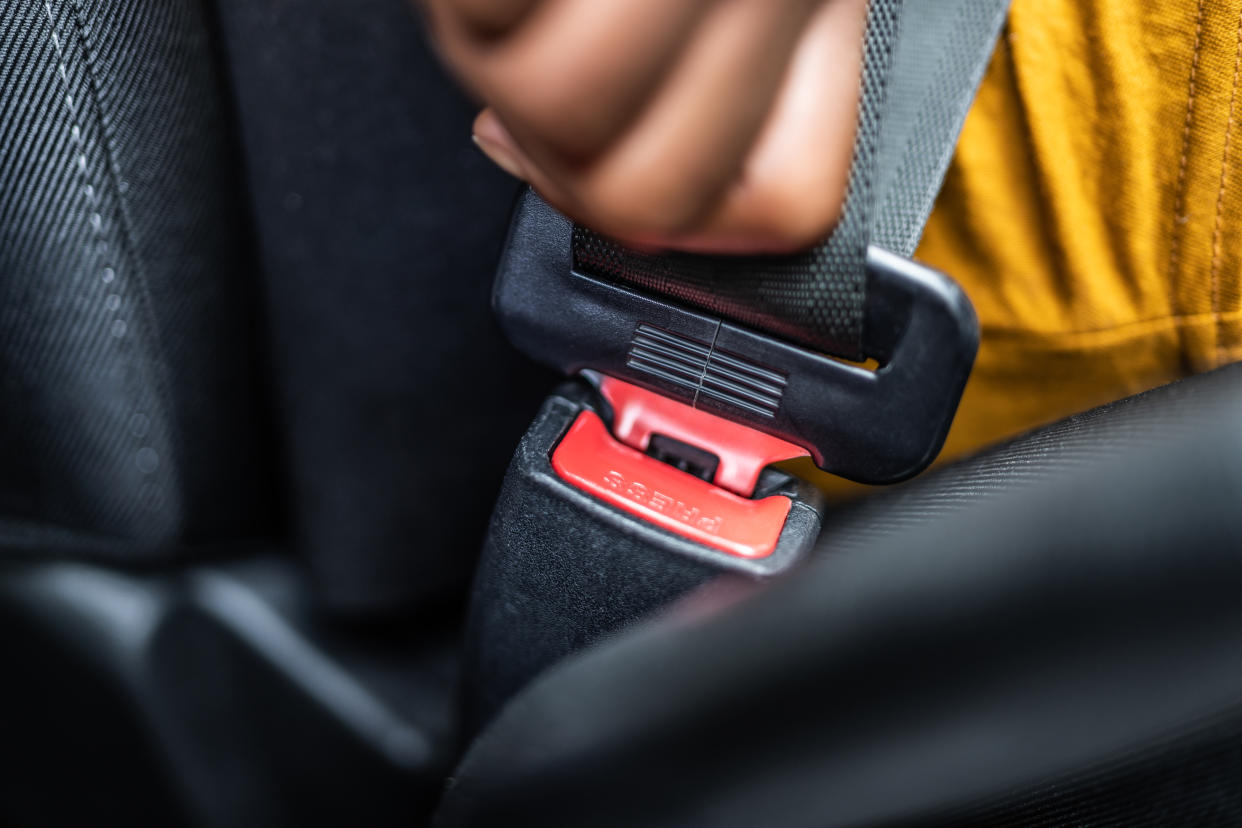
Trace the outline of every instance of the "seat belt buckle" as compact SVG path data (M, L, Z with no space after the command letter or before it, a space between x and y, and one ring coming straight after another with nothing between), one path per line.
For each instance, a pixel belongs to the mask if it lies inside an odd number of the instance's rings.
M823 498L813 485L766 465L770 459L805 450L634 385L590 372L563 384L550 394L516 449L496 503L476 573L464 661L467 719L476 728L537 673L574 651L726 574L754 583L785 574L808 556L821 530Z
M765 491L760 482L764 471L775 462L807 455L803 448L620 380L591 373L586 376L598 387L605 409L610 409L612 429L596 410L588 407L581 410L551 453L551 467L563 481L622 511L680 537L741 560L756 561L771 557L784 533L796 494ZM815 538L812 532L792 543L799 554Z
M969 300L956 284L936 271L873 246L868 252L862 351L877 366L874 370L750 329L738 323L574 269L571 223L529 190L519 200L493 290L493 306L505 334L525 354L564 373L592 378L606 399L623 388L637 388L681 404L681 410L704 414L770 437L806 455L823 471L866 484L897 483L925 469L940 451L972 367L979 340L978 323ZM622 442L645 452L648 436L629 433L632 392L627 390L615 426ZM716 482L736 495L746 488L720 451L728 448L714 442L724 475ZM650 428L654 434L703 449L691 428L682 428L678 436ZM637 423L647 423L654 409L649 401ZM676 418L664 416L665 428L676 426Z
M518 447L507 476L498 513L506 513L491 535L516 521L538 520L538 541L532 540L532 531L501 532L507 545L528 547L517 557L529 564L540 555L556 559L555 568L573 570L587 565L585 557L612 549L620 568L646 558L665 562L677 556L699 573L733 572L763 579L786 571L810 551L821 529L823 497L813 485L773 465L808 453L803 448L624 381L587 371L555 390Z
M780 462L807 455L823 470L867 483L895 482L918 472L933 459L943 442L973 361L979 333L971 305L952 281L914 263L876 249L869 256L863 351L879 365L874 371L574 269L571 223L528 190L518 204L493 291L493 305L503 329L518 350L574 378L551 395L517 447L496 506L476 576L464 670L476 692L468 704L470 721L483 721L544 667L727 572L758 580L783 575L809 555L823 524L823 496L814 486L780 469Z

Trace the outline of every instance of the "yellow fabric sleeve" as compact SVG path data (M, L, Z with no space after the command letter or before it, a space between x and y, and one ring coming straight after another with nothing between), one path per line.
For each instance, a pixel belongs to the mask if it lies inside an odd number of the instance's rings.
M979 315L982 332L979 356L940 462L1065 416L1242 358L1242 110L1238 94L1242 52L1242 0L1014 0L1010 17L963 131L956 156L915 257L949 274L965 288ZM866 488L812 474L830 494L854 494Z
M946 447L946 458L1078 411L1242 358L1242 135L1238 94L1242 49L1242 0L1014 0L1010 19L962 135L956 157L916 257L955 277L970 296L982 321L980 356Z

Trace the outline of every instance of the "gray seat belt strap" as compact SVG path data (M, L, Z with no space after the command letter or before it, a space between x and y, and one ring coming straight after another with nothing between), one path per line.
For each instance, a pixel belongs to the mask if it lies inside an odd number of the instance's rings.
M917 246L954 153L961 128L971 106L1007 16L1009 0L904 0L900 15L900 27L894 47L880 134L877 143L875 180L876 218L870 243L909 257Z
M585 228L575 228L573 243L574 264L580 271L624 283L829 354L850 359L863 359L862 339L866 301L868 248L876 245L907 256L913 252L953 153L955 142L1007 11L1007 0L871 0L863 55L861 100L853 164L842 218L833 233L814 249L790 256L721 257L671 253L656 255L629 250Z

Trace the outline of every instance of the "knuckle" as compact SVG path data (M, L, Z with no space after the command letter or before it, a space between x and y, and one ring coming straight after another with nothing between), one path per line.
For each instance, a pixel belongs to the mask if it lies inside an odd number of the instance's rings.
M757 201L761 206L765 234L783 247L791 249L805 248L819 242L829 235L839 222L843 211L845 193L843 185L825 180L825 176L799 174L797 170L789 170L757 185Z
M532 58L498 59L488 65L485 92L487 99L510 119L522 125L525 131L559 152L573 156L587 156L601 149L607 137L596 125L608 121L608 102L601 99L556 57L537 56Z
M711 204L711 194L676 175L661 174L654 170L634 173L622 166L592 177L582 192L582 197L592 210L625 234L674 234L684 231L701 218Z
M439 0L451 10L455 18L473 35L491 38L503 35L519 24L536 0Z

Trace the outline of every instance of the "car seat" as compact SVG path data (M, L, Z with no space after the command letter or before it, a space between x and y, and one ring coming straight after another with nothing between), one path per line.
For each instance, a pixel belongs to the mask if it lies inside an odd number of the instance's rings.
M401 0L244 2L239 0L22 0L0 17L0 653L7 771L0 783L0 824L428 825L551 824L1230 824L1238 821L1239 586L1238 423L1242 375L1231 367L1071 418L854 504L813 504L822 528L804 564L775 579L694 566L630 537L624 548L588 544L567 565L477 566L512 450L544 409L591 394L528 362L504 341L487 304L516 189L467 146L470 105L446 79ZM499 656L503 687L480 665L486 619L520 597L532 609ZM924 35L983 41L1004 10L963 2ZM894 87L893 107L921 100L919 85ZM892 56L895 72L920 56L911 45ZM602 586L642 600L601 604ZM947 154L911 154L933 174ZM589 623L556 628L568 605ZM498 570L541 582L540 588L491 577ZM910 118L914 135L946 127ZM897 226L919 227L922 205Z

